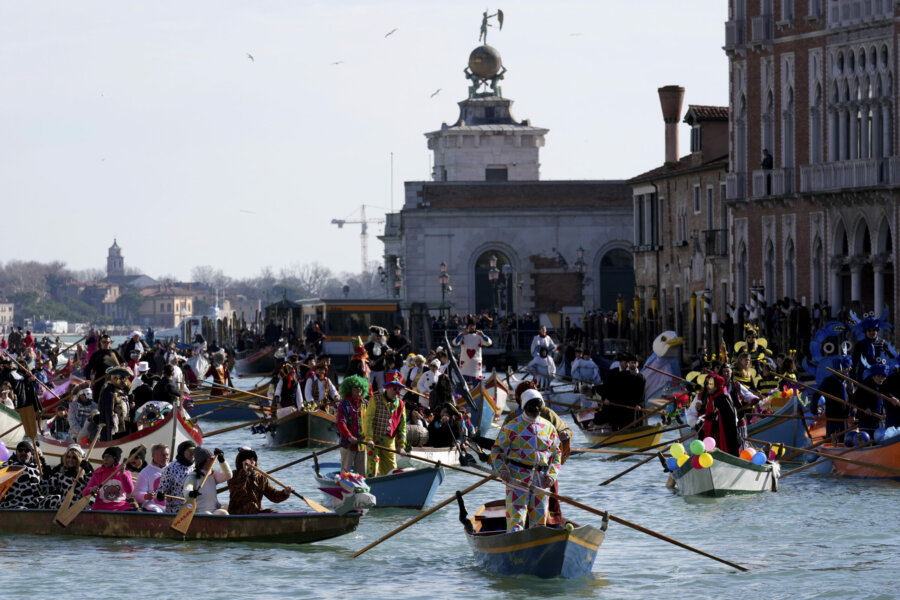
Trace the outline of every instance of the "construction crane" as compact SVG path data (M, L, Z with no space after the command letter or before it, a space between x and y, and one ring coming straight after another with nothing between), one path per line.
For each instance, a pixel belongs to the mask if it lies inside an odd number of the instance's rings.
M360 210L360 219L354 219L347 218L343 219L332 219L331 223L337 225L340 229L346 224L361 224L361 249L362 271L363 273L367 272L368 266L368 223L385 223L384 217L374 218L366 218L366 205L361 205Z

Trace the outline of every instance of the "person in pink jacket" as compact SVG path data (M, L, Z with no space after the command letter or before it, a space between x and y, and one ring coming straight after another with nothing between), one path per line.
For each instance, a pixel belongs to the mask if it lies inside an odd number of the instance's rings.
M124 473L119 469L122 452L121 448L114 446L106 449L102 454L103 465L96 469L82 493L85 497L95 493L95 500L91 510L113 510L118 511L133 510L134 506L126 499L134 490L134 484L130 473Z

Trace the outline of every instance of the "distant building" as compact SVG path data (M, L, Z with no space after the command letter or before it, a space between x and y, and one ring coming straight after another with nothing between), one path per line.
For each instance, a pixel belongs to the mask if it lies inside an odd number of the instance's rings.
M194 298L192 292L183 288L172 286L168 284L159 284L155 287L142 289L140 293L144 296L145 300L139 312L139 316L142 325L157 328L172 328L178 326L183 319L193 315L193 308Z
M14 304L4 300L0 302L0 333L1 331L4 335L14 323Z
M134 288L139 289L155 286L160 284L156 280L148 276L142 274L130 275L126 274L124 258L121 247L117 243L115 238L113 245L108 249L107 264L107 276L104 281Z
M728 211L725 202L725 180L728 164L728 107L690 105L682 121L691 127L691 154L678 158L678 130L685 88L668 86L659 89L665 127L665 164L630 179L634 200L634 241L636 292L650 325L644 332L650 340L661 331L673 329L685 338L692 353L699 346L717 345L711 326L726 314L731 280L728 256L729 238Z

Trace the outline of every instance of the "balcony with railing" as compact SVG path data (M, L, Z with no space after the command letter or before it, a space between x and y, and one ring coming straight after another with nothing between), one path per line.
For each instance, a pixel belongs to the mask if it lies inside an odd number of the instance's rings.
M828 21L828 29L834 29L855 26L865 23L869 23L881 21L892 21L894 17L894 0L831 0L829 4Z
M730 20L725 23L725 48L732 48L746 44L745 35L745 22L742 18L741 20Z
M845 189L864 188L887 184L896 184L900 178L900 163L892 159L867 158L802 166L800 172L800 192L837 191Z
M755 199L760 198L785 196L793 193L793 169L769 169L757 170L752 172L752 193L751 198Z
M736 173L732 172L726 174L726 200L741 200L746 199L746 178L744 173Z
M755 45L767 45L773 43L774 33L774 16L769 14L752 17L751 24L751 43Z
M706 257L720 257L728 255L728 238L726 229L719 229L717 230L705 230L701 232Z

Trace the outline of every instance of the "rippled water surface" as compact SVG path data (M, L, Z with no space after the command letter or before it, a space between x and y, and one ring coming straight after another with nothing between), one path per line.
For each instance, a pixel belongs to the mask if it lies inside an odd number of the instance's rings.
M559 492L751 569L747 574L615 523L610 525L590 578L546 581L530 577L501 577L476 567L453 503L354 560L349 555L418 514L418 510L383 509L370 512L352 534L307 546L28 536L0 538L0 588L6 598L257 598L613 598L900 598L900 491L896 483L843 481L805 471L783 479L777 493L686 502L664 486L666 477L655 460L603 488L596 485L634 462L606 462L597 455L577 455L565 464ZM266 450L262 438L243 430L211 437L207 444L223 448L231 462L239 445L250 443L258 450L263 468L272 468L303 456L308 450ZM320 501L308 462L280 471L276 477ZM474 482L472 475L449 471L435 499L440 501ZM501 485L490 483L465 496L470 512L486 501L502 497ZM573 508L566 514L577 521L599 525L600 518ZM302 503L293 497L280 506L300 510ZM224 425L206 422L207 431Z

